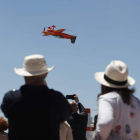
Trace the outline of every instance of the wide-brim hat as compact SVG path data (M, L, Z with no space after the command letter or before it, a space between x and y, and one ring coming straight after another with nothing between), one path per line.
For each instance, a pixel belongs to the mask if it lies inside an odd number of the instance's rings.
M135 84L135 80L132 77L128 76L128 69L127 65L123 62L118 60L114 60L116 61L111 61L111 62L106 68L105 72L96 72L95 75L95 79L101 84L108 87L117 88L125 88L131 86Z
M23 68L14 68L15 73L21 76L36 76L44 74L49 72L55 68L55 66L51 67L52 68L47 68L47 64L43 55L36 54L34 55L30 55L25 57L24 60L23 64Z

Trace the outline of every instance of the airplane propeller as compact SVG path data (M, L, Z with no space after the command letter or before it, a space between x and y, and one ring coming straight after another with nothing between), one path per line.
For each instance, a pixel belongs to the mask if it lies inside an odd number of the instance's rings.
M44 26L44 30L45 32L45 28ZM41 34L43 34L42 32Z

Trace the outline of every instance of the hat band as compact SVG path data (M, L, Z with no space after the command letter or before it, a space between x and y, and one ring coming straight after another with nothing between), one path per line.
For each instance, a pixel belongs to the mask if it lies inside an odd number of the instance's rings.
M126 84L127 82L127 80L120 82L113 80L108 77L104 74L104 79L108 82L110 83L118 86L122 86Z

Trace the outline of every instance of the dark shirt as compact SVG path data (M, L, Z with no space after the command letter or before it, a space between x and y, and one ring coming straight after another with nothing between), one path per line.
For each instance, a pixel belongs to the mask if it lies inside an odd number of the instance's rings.
M59 140L59 126L60 122L67 120L70 115L72 111L70 106L68 102L64 96L59 92L52 89L50 89L46 86L45 85L39 86L23 85L25 86L21 86L20 90L12 91L7 92L4 97L2 102L1 109L4 114L8 119L9 127L9 132L8 134L9 140Z
M81 103L78 103L78 107L80 112L80 114L76 113L72 113L68 120L67 120L70 125L72 129L73 137L74 140L86 140L86 131L87 127L88 115L85 108L84 107Z

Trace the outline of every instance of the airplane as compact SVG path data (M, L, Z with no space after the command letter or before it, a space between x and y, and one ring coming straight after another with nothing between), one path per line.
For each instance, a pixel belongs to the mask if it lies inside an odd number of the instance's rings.
M44 26L44 31L41 32L45 34L42 35L45 36L51 35L58 38L66 39L70 39L72 41L70 42L74 44L77 36L70 35L65 33L61 33L63 32L67 29L62 29L54 30L55 27L57 27L53 25L51 29L51 27L48 27L48 31L47 29L46 31Z

